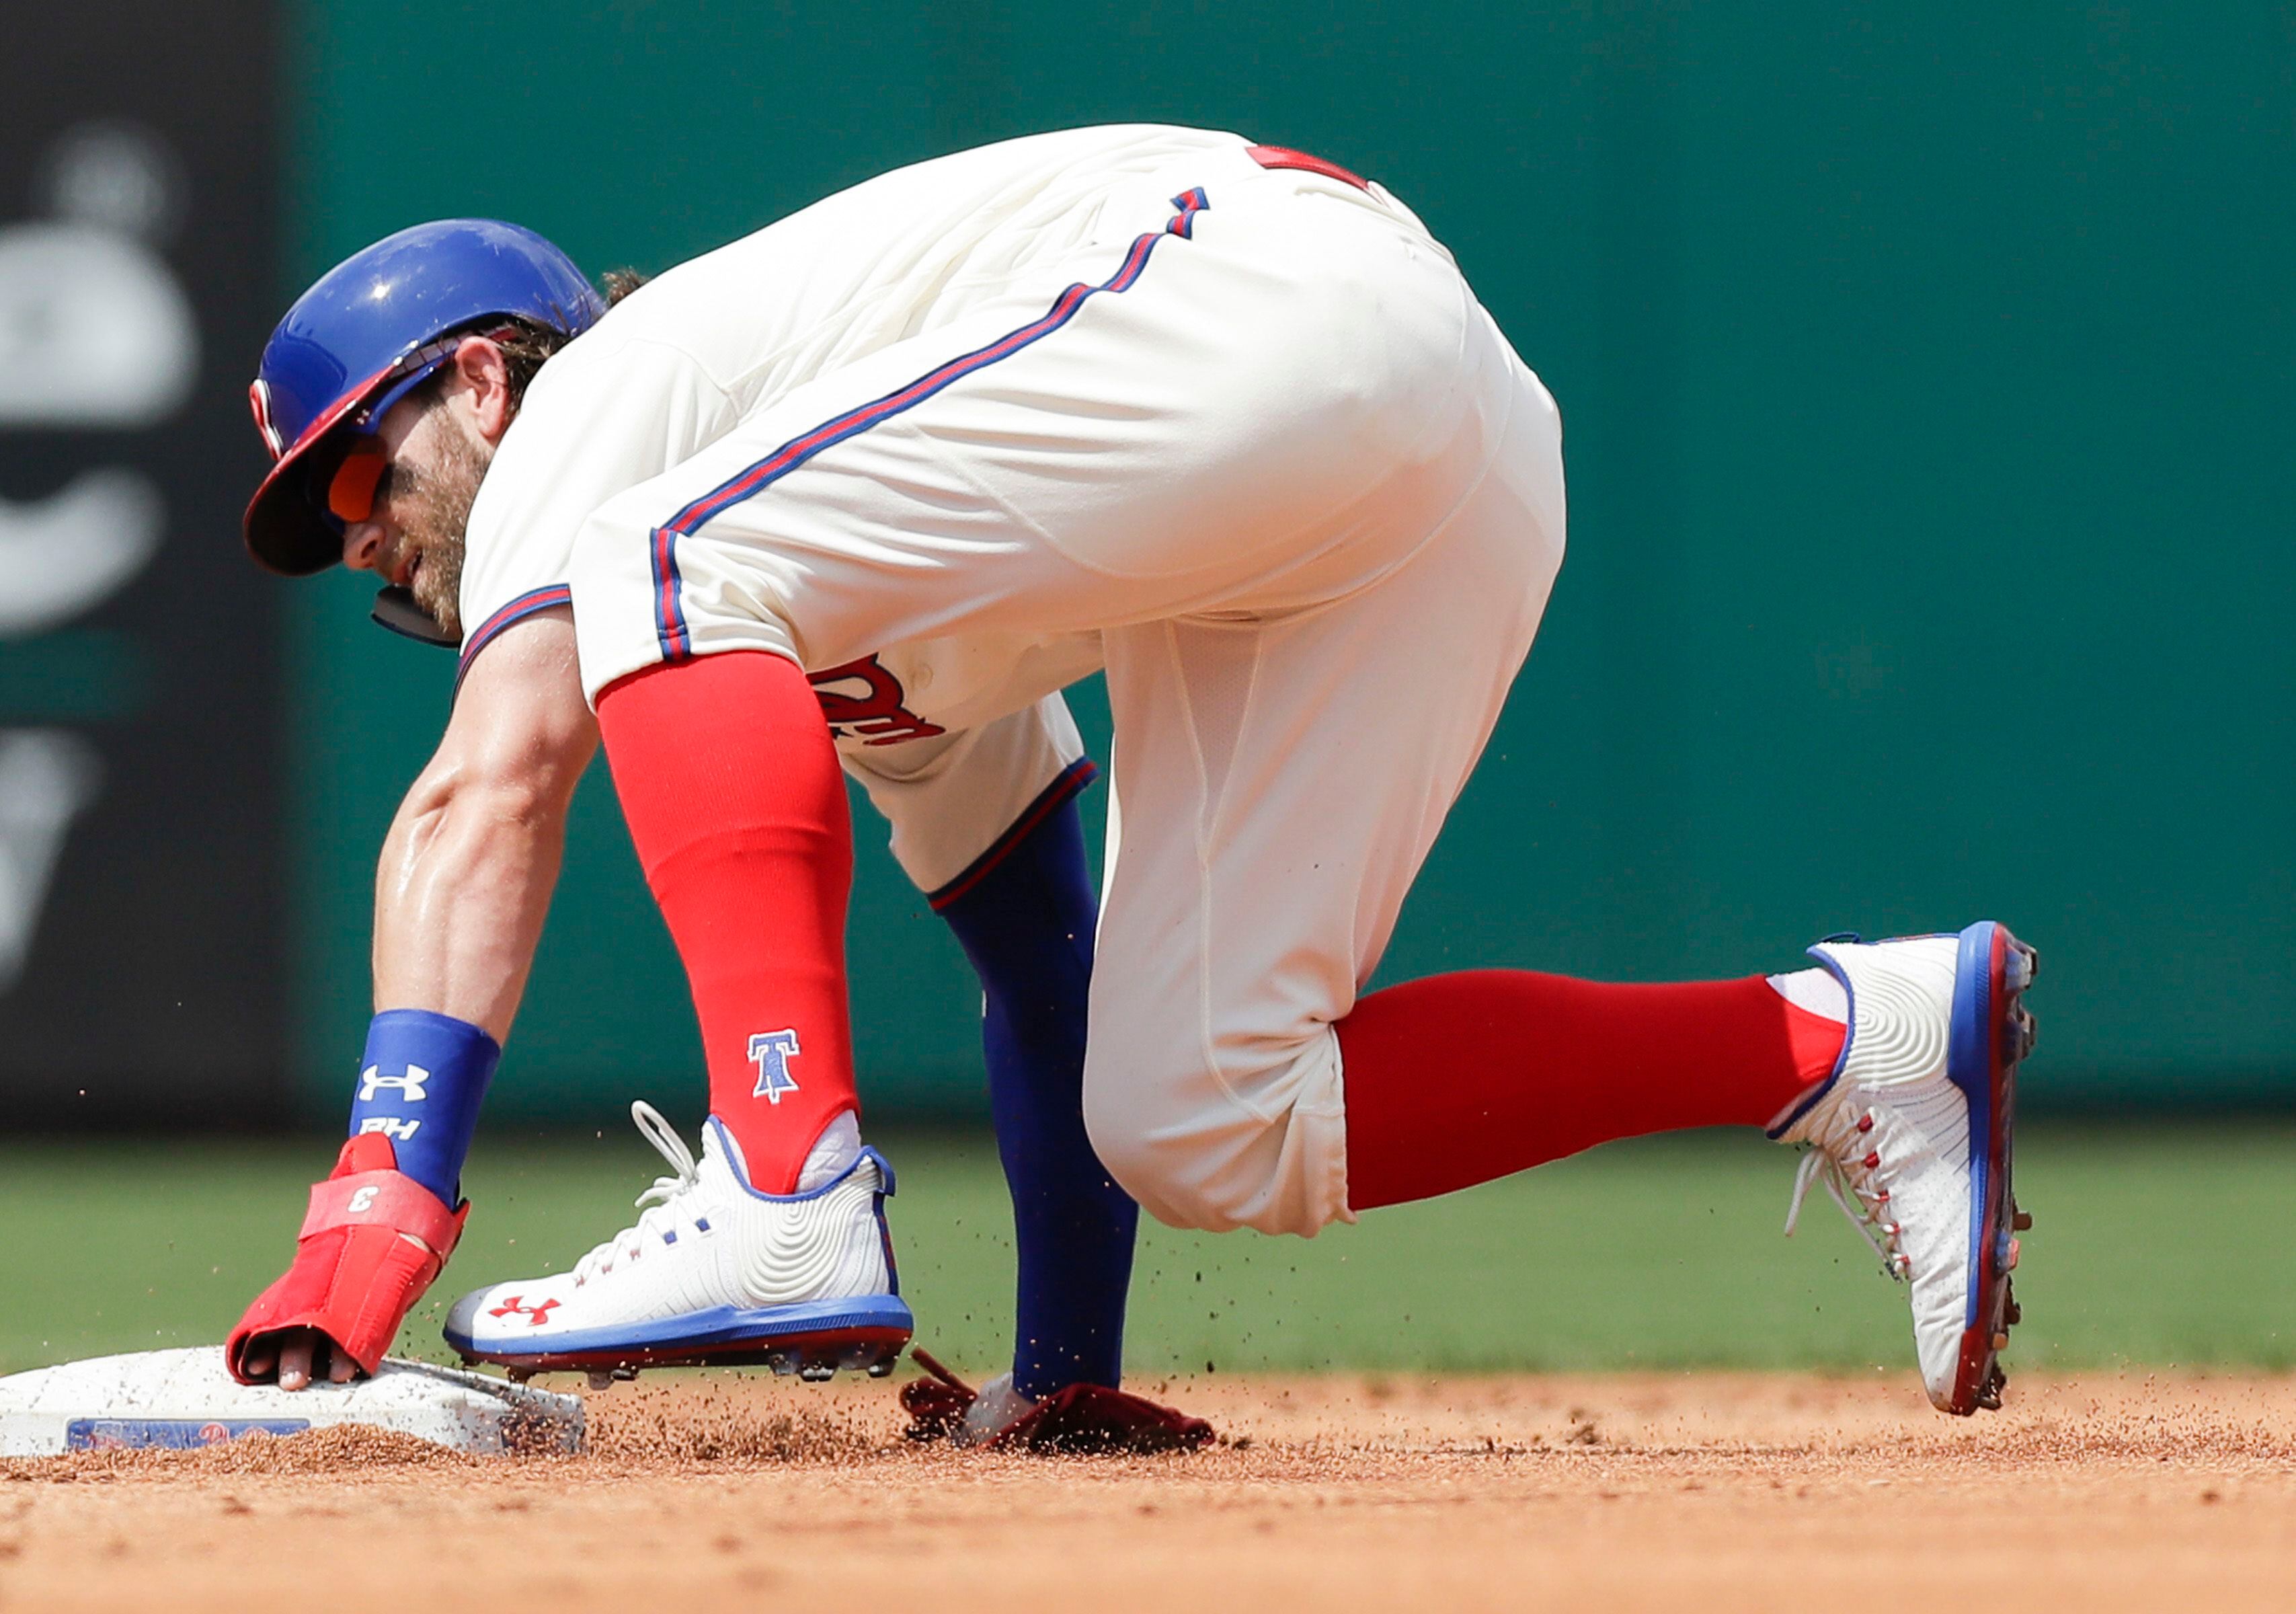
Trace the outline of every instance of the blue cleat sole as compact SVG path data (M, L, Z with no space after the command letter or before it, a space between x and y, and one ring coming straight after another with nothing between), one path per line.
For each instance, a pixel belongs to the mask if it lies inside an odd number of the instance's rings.
M1962 1415L1999 1407L2007 1379L1997 1360L2011 1328L2021 1319L2009 1279L2020 1252L2015 1234L2031 1224L2013 1198L2013 1170L2016 1074L2035 1042L2035 1021L2021 1001L2038 970L2038 954L1997 922L1984 920L1960 932L1947 1074L1968 1099L1970 1120L1972 1279L1950 1412Z
M509 1341L481 1342L451 1329L445 1331L446 1341L466 1363L500 1365L516 1380L544 1371L578 1371L600 1380L630 1378L644 1368L754 1365L814 1381L829 1379L840 1369L860 1370L875 1378L888 1375L914 1333L914 1314L898 1296L881 1295L755 1309L723 1307L621 1328L578 1330L553 1338L543 1349L519 1350Z

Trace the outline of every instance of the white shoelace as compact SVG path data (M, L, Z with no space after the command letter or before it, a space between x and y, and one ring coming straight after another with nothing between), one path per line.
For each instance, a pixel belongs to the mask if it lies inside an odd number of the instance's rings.
M1871 1196L1852 1179L1848 1170L1830 1154L1814 1147L1804 1153L1797 1173L1784 1233L1792 1236L1811 1184L1821 1183L1846 1218L1882 1261L1886 1272L1894 1279L1904 1278L1908 1259L1896 1249L1893 1230L1876 1236L1877 1208Z
M643 1212L637 1223L593 1248L576 1265L572 1272L577 1285L610 1270L624 1256L635 1258L649 1240L672 1231L681 1220L691 1223L693 1218L682 1213L680 1201L701 1186L696 1161L680 1135L652 1106L642 1100L631 1104L631 1117L640 1132L672 1167L672 1173L660 1178L633 1202Z

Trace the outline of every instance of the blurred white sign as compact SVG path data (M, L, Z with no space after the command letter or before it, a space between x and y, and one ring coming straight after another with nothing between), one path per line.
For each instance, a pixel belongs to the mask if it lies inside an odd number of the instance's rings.
M12 988L21 974L66 833L75 818L95 799L101 786L102 765L92 745L78 737L60 729L0 730L0 992Z
M85 472L46 500L20 505L0 498L0 638L38 634L78 616L117 591L144 567L159 548L166 519L160 489L141 472L118 466Z
M34 427L142 428L175 414L187 400L196 378L199 341L193 308L165 260L142 242L75 222L37 222L0 226L0 429Z
M201 354L193 305L155 245L179 224L184 202L180 165L162 141L128 125L93 122L63 133L44 160L44 199L53 218L0 226L0 430L139 430L155 425L181 411L195 387ZM0 498L0 638L29 638L53 630L95 608L141 573L159 549L167 521L160 488L144 472L114 465L84 470L46 498L17 504ZM101 793L103 769L91 742L59 729L0 730L0 994L20 980L68 831Z

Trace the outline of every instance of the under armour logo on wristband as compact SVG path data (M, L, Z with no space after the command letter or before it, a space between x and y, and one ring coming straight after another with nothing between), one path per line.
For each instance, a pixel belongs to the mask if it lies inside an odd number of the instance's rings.
M390 1076L379 1074L380 1066L370 1065L362 1074L357 1102L373 1101L381 1089L396 1089L406 1102L422 1102L425 1097L425 1086L430 1076L430 1070L419 1066L409 1065L404 1075Z
M776 1107L784 1094L799 1091L799 1085L788 1069L789 1061L800 1052L798 1036L793 1028L753 1034L748 1042L748 1057L758 1067L758 1080L752 1097L763 1097Z

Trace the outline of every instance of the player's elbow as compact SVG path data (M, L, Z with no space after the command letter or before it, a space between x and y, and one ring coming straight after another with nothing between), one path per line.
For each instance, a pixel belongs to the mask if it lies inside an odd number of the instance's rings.
M385 860L415 866L483 855L482 847L507 840L523 844L554 836L561 831L570 792L545 774L435 764L419 779L402 809Z
M451 826L495 825L545 831L564 818L575 787L596 745L594 723L481 733L474 738L453 735L422 775L408 798L405 815L421 830L438 835Z
M465 794L461 810L474 821L527 834L551 831L564 818L568 796L551 781L532 778L488 779Z

